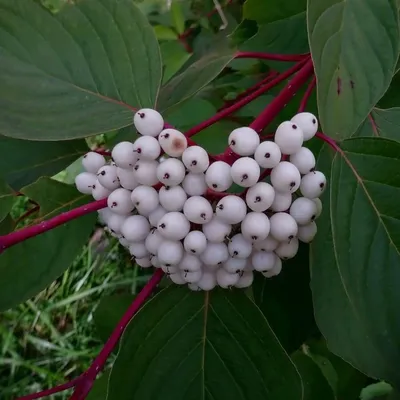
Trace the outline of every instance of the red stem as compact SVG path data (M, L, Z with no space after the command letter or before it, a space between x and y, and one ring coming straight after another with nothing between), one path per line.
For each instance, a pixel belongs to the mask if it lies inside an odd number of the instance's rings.
M111 152L105 150L99 149L94 149L96 150L91 150L96 153L97 153L106 157L111 157Z
M340 152L341 150L335 140L328 136L320 132L317 132L315 136L320 139L324 141L326 143L337 152L339 151Z
M371 124L374 135L378 137L380 136L379 133L378 128L374 119L372 115L370 114L369 113L368 118Z
M308 60L301 68L296 74L256 119L249 126L258 132L260 132L270 123L271 123L278 114L286 105L301 87L310 77L313 73L314 70L312 61L309 57Z
M292 62L296 62L301 61L308 57L309 53L298 55L296 54L292 55L278 54L258 52L238 52L235 56L235 58L249 58L262 59L274 61Z
M68 382L40 392L31 394L17 398L16 400L33 400L52 395L53 394L61 392L76 386L80 381L83 378L80 376Z
M302 99L299 106L298 113L303 112L304 112L307 106L308 101L311 95L312 94L316 84L316 76L314 75L306 90Z
M99 354L95 359L89 368L82 376L82 380L77 384L74 392L70 399L71 400L84 400L90 391L96 378L96 377L103 368L108 358L117 344L126 327L145 302L150 297L154 290L161 280L164 275L163 271L161 269L157 269L151 278L136 297L119 322Z
M48 231L66 223L72 220L101 209L107 207L107 199L103 199L79 207L63 213L48 220L32 226L26 227L3 236L0 236L0 254L6 249L23 241Z
M214 116L192 128L185 133L185 137L191 137L210 126L240 109L266 92L283 81L289 77L297 71L304 65L304 61L301 61L265 85L231 106L219 112Z

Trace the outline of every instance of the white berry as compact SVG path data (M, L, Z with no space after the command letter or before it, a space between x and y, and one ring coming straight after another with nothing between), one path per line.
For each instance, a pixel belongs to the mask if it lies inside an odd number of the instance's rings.
M312 199L319 197L324 191L326 187L326 177L322 172L318 171L314 171L307 174L302 177L300 185L300 191L304 197Z
M298 225L305 225L311 223L316 217L317 211L317 207L316 203L312 200L304 197L300 197L293 201L289 211L290 215L294 218Z
M201 270L202 266L202 263L200 259L196 256L192 254L190 254L186 252L183 257L178 266L182 271L189 272L197 271Z
M241 157L232 164L231 170L231 174L233 182L240 186L245 187L251 187L257 183L260 176L260 168L256 161L249 157Z
M169 278L170 278L172 282L178 285L183 285L187 283L184 279L181 273L180 272L176 272L178 273L169 274Z
M281 192L275 191L275 197L273 202L270 207L271 210L275 212L280 212L285 211L289 209L292 202L292 193L290 192Z
M293 193L299 188L301 180L301 176L299 171L291 162L283 161L273 168L270 175L271 183L275 190L279 192L288 192Z
M107 225L110 229L113 232L119 234L121 233L121 228L127 217L126 215L120 215L113 212L112 211L112 215L110 215L107 221Z
M303 144L304 138L303 132L300 127L293 122L289 121L285 121L279 125L275 133L274 139L275 143L279 146L282 153L289 155L293 154L300 150Z
M208 186L205 180L205 175L202 173L195 173L189 172L185 177L182 183L182 186L185 192L190 196L199 196L205 194L207 191Z
M152 262L149 256L145 256L147 257L140 258L136 258L135 260L136 264L143 268L148 268L152 266Z
M232 273L238 273L241 271L243 271L247 263L247 259L243 258L238 258L230 257L223 265L223 267L227 272Z
M214 216L211 221L203 225L202 224L202 229L205 236L208 241L213 242L223 242L227 236L231 233L232 228L231 224L226 223L219 218Z
M172 274L180 273L180 272L177 266L167 263L169 264L161 264L161 268L165 274L169 275L168 276Z
M277 254L280 259L286 260L292 258L297 254L299 246L299 241L297 237L295 237L289 241L283 242L281 242L279 246L275 249L275 253Z
M90 173L96 174L99 169L106 164L106 160L105 159L102 155L95 152L89 152L83 156L82 163L83 166L86 171Z
M220 287L225 289L229 288L233 286L238 282L239 278L239 274L234 273L232 274L226 271L225 269L221 268L216 272L216 276L217 282Z
M281 241L285 241L293 239L297 234L298 230L298 226L296 222L292 216L286 213L280 212L279 213L273 214L270 218L270 230L271 234L276 240Z
M131 190L135 189L139 184L139 183L135 177L135 175L133 171L133 168L126 169L118 167L117 168L117 175L121 186L126 189Z
M101 167L97 173L97 178L101 184L101 185L110 190L114 190L121 186L117 175L117 167L109 165L104 165L106 166Z
M153 228L147 236L145 240L145 246L147 250L148 250L150 254L156 255L158 251L158 249L160 245L165 239L157 230Z
M254 243L254 249L258 251L273 252L277 247L281 243L271 236L269 236L265 239Z
M213 214L213 210L211 205L209 201L203 197L199 196L193 196L188 199L185 203L183 208L183 212L187 219L191 222L197 224L204 224L211 221Z
M185 168L183 164L180 160L174 158L170 158L158 165L157 172L157 177L159 181L168 186L175 186L180 184L183 180L185 176Z
M310 243L314 238L317 232L317 226L315 222L314 221L306 225L300 226L298 230L297 236L299 240L305 243Z
M255 152L254 157L256 161L260 166L260 167L270 169L274 167L279 164L282 155L279 146L275 143L271 141L265 141L260 144L257 148Z
M320 199L318 198L316 198L312 200L316 203L317 209L316 218L317 218L321 215L322 211L322 203Z
M195 283L199 282L202 277L203 273L203 272L201 269L196 271L186 271L182 272L182 275L185 281L189 283Z
M160 113L155 110L147 108L139 109L135 114L133 119L134 125L137 130L141 135L157 137L161 132L164 126L164 122L163 118Z
M131 200L137 210L141 215L148 216L159 206L159 197L157 192L154 188L149 186L142 185L135 188L131 193Z
M217 284L215 273L207 271L206 270L203 274L202 278L197 282L197 286L201 289L205 291L209 291L213 289L214 289Z
M150 223L153 227L157 227L160 220L168 211L164 209L160 204L159 206L148 215L148 218Z
M132 168L138 160L138 154L134 150L134 145L130 142L125 141L119 143L113 148L112 153L112 158L116 165L121 168Z
M147 219L140 215L134 215L127 218L123 224L121 228L121 232L126 239L131 242L137 242L144 241L150 232L150 225Z
M237 196L233 195L229 195L224 197L217 203L216 210L216 215L223 221L229 224L233 225L241 222L245 218L247 211L247 207L245 201L241 198Z
M93 188L96 182L97 178L95 174L87 172L83 172L83 173L78 174L75 179L75 184L77 188L78 191L84 194L92 194Z
M210 165L206 172L205 177L206 182L209 188L215 191L220 192L226 191L232 185L231 166L223 161L216 161Z
M182 213L178 212L169 212L160 219L158 223L158 230L162 235L168 239L173 240L180 240L184 238L188 234L190 230L190 224L187 218Z
M313 136L314 137L317 132L318 128L318 121L316 117L312 114L308 112L302 112L297 114L290 120L299 126L302 130L304 135L304 141L310 140Z
M159 143L162 149L168 156L173 157L180 157L187 148L187 140L183 133L175 129L169 128L162 131L158 137Z
M262 241L262 240L266 239L269 234L270 230L270 222L268 218L265 214L261 213L253 212L249 212L241 223L241 231L244 237L248 240L252 242Z
M219 265L226 261L229 257L227 246L223 243L216 243L208 242L205 250L200 256L200 258L204 264L209 265Z
M254 275L252 271L243 271L243 273L239 276L239 280L238 281L234 286L237 288L246 288L251 286L253 282L254 278Z
M101 185L97 178L96 181L92 188L92 195L95 200L100 200L108 197L112 192L112 191L108 189Z
M273 187L269 183L263 182L258 182L247 191L246 196L246 202L248 207L253 211L258 212L262 212L270 208L273 203L275 196L275 191Z
M203 232L194 230L188 233L183 242L185 250L189 253L195 255L199 255L205 250L207 245L207 241L206 237ZM204 229L204 224L203 227Z
M187 199L187 194L181 186L163 186L159 191L159 201L166 211L181 211Z
M190 172L196 173L204 173L208 168L210 163L208 154L202 147L198 146L191 146L184 151L182 155L182 160L185 166Z
M291 155L289 159L292 164L295 165L301 174L306 174L312 171L315 167L316 162L315 157L311 150L305 147L302 147L299 151Z
M160 262L166 266L177 265L182 260L184 253L183 247L182 243L178 241L168 240L164 240L160 245L158 251L157 256Z
M254 270L261 272L271 270L274 266L276 262L277 257L278 258L276 254L272 252L257 251L253 253L251 261L254 268Z
M256 131L249 127L241 127L233 130L230 134L228 138L228 142L231 149L237 154L242 156L246 156L253 155L257 147L260 143L260 138Z
M262 273L265 277L269 278L279 275L282 269L282 260L278 257L276 257L276 261L274 267L271 269L267 271L263 271Z
M228 251L231 257L236 258L247 259L250 255L253 249L252 247L252 243L240 233L238 233L232 237L228 244Z
M125 215L130 213L134 208L134 206L131 200L131 191L123 188L118 188L111 193L108 197L107 202L108 207L114 212L118 214Z
M145 185L152 186L158 183L157 170L159 164L157 161L149 160L143 160L145 159L137 161L133 168L134 175L139 184Z
M149 136L142 136L137 139L134 143L134 150L138 155L139 159L144 159L155 160L159 157L161 152L161 148L158 141L155 137Z
M130 254L136 258L143 258L149 256L150 253L148 251L144 243L145 242L134 242L130 244L129 249Z

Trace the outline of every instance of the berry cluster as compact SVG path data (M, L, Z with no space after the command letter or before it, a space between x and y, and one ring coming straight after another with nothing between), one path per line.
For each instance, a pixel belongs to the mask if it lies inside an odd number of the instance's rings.
M217 285L223 288L235 287L244 288L253 284L253 271L258 271L268 278L279 274L282 268L282 261L295 257L300 241L310 243L317 231L315 220L321 213L322 205L319 198L326 186L326 177L315 169L315 156L303 143L317 134L318 122L314 115L304 112L279 125L272 141L261 141L258 133L249 127L236 128L229 134L228 144L237 158L231 165L221 159L211 163L208 153L200 146L188 146L186 137L176 129L164 128L164 120L156 110L142 109L134 115L134 125L141 136L134 142L121 142L112 149L112 162L107 163L103 156L94 152L87 153L82 160L85 171L76 177L76 186L81 193L90 194L97 200L107 198L108 208L98 211L102 220L136 260L138 266L162 268L175 284L187 284L191 290L211 290ZM239 194L225 193L234 183L244 188L244 192ZM262 178L269 174L269 182Z

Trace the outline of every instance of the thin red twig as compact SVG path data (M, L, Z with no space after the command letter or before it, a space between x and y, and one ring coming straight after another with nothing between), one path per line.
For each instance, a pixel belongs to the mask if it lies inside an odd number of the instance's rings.
M94 149L96 150L91 150L96 153L97 153L106 157L111 157L111 152L105 150L99 149Z
M296 54L292 55L278 54L271 53L255 52L240 52L236 53L235 58L239 59L240 58L248 58L261 59L273 61L293 62L297 62L303 60L309 56L309 53L303 54Z
M326 143L332 148L336 151L339 152L337 151L341 152L341 150L335 140L328 136L320 132L317 132L315 136L320 139L324 141Z
M371 124L374 135L374 136L378 137L380 136L379 133L378 126L377 126L375 121L372 115L370 114L369 113L368 118Z
M39 205L35 205L34 207L28 210L16 220L15 224L16 226L30 216L36 212L39 211L40 207Z
M308 101L313 92L314 89L316 85L316 76L314 75L307 88L301 101L299 106L298 113L303 112L304 112L307 106Z

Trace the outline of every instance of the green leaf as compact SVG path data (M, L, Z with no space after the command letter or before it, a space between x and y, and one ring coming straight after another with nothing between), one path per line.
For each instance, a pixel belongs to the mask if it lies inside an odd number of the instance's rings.
M264 95L257 98L253 101L249 103L235 113L236 116L241 117L250 117L254 118L258 116L274 98L273 96L269 95Z
M395 283L400 279L400 258L399 253L400 239L399 209L397 200L400 193L400 158L400 143L382 138L357 138L344 141L341 146L343 150L340 154L336 154L330 171L331 154L323 149L318 167L330 178L330 191L326 191L321 198L324 208L318 223L319 232L311 246L311 283L316 321L327 341L329 349L366 374L399 386L400 382L397 365L400 360L399 342L400 327L397 309L393 306L400 302L400 294Z
M187 288L171 286L158 294L142 308L124 332L118 356L111 373L109 389L109 398L121 400L137 398L143 400L198 399L231 400L256 399L293 400L302 399L302 384L296 368L280 345L262 314L250 299L240 290L225 291L216 289L211 292L199 293L190 292Z
M356 130L388 88L393 75L398 58L399 42L399 30L397 6L395 0L386 0L379 2L372 0L359 1L355 0L308 0L308 18L309 38L317 79L319 115L324 132L333 137L339 139L350 137Z
M12 207L14 202L14 193L13 191L4 179L0 175L0 222L8 215L11 210Z
M172 21L175 28L178 33L178 34L182 34L184 32L185 28L185 19L182 8L180 0L172 0L170 12L171 12Z
M89 400L107 400L107 397L108 383L111 370L107 370L96 380L89 394L86 399Z
M309 286L309 266L308 245L301 245L298 253L295 258L285 261L282 271L278 276L271 278L265 278L261 275L257 275L253 284L253 289L255 302L261 309L285 350L291 352L295 350L306 341L310 334L317 331L313 314L311 292Z
M62 274L70 265L87 240L93 228L97 215L94 213L60 226L55 229L20 243L4 251L0 256L0 274L2 278L0 282L0 310L6 310L13 307L39 293ZM88 202L90 196L83 196L74 187L46 178L40 178L38 181L22 189L23 193L40 204L41 219L47 219Z
M360 400L376 400L382 398L387 399L387 395L388 396L393 392L393 388L388 383L384 382L379 382L367 386L367 387L363 389L360 396Z
M3 235L8 234L8 233L13 231L15 226L15 222L10 215L9 213L0 223L0 235Z
M158 44L151 25L131 0L85 0L63 7L62 11L53 15L48 11L32 0L0 0L0 120L0 134L17 138L41 140L62 140L86 137L132 124L132 107L154 106L161 81L162 68Z
M97 332L102 341L106 341L109 337L120 319L124 314L127 309L132 302L134 296L125 294L123 295L115 295L103 297L100 302L93 316L96 327Z
M178 37L175 31L169 27L161 25L158 25L154 26L154 31L156 36L158 40L176 40Z
M158 108L163 112L181 103L194 95L212 81L226 66L234 57L234 51L231 49L224 52L209 54L194 63L181 74L176 76L171 80L161 89Z
M166 42L162 43L160 47L164 66L163 83L168 82L181 68L185 63L191 56L191 54L185 51L185 50L180 42L175 40L175 41Z
M52 176L64 169L89 150L84 140L78 140L58 142L46 142L28 141L10 138L0 135L0 147L2 151L0 159L0 169L7 182L14 190L18 190L22 187L27 185L35 181L42 176Z
M243 7L243 17L250 20L254 20L261 24L268 23L287 18L305 11L307 7L307 0L285 0L287 1L275 0L264 1L256 0L246 0Z

